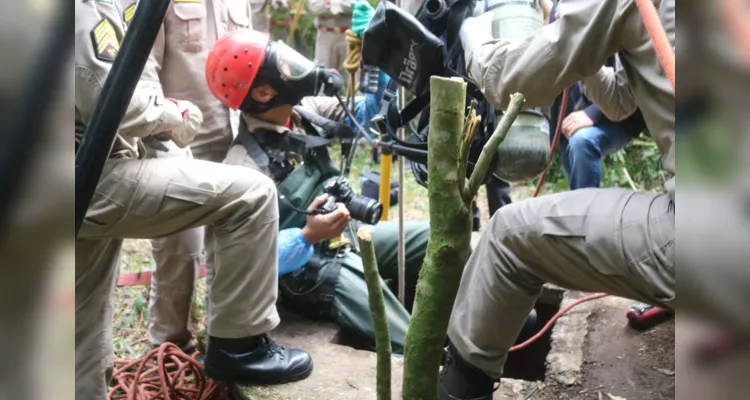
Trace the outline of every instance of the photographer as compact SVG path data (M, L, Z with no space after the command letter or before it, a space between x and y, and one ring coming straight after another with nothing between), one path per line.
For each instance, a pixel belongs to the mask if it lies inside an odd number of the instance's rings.
M263 172L274 179L278 187L280 214L279 258L280 285L283 306L309 317L333 320L374 345L374 331L361 259L353 243L348 244L342 236L352 219L376 225L373 232L376 254L381 276L397 285L397 224L378 222L382 206L371 199L355 195L347 184L339 180L340 173L328 157L327 138L351 136L351 130L345 124L345 113L336 98L316 95L337 93L343 83L341 77L334 71L315 64L281 42L270 42L266 34L243 29L220 39L209 53L206 74L210 90L227 107L241 110L243 117L238 138L225 162L244 165ZM426 249L429 227L428 222L406 222L405 227L407 293L414 288ZM402 353L410 314L383 282L386 307L394 353ZM354 114L358 116L373 98L379 101L385 86L386 75L380 74L378 88L357 102ZM248 249L248 255L265 249ZM356 240L349 234L349 243Z

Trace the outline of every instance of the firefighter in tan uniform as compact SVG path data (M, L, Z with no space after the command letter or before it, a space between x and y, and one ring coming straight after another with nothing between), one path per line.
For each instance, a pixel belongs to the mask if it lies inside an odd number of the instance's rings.
M174 158L144 159L140 138L166 132L177 145L186 147L203 122L200 110L190 102L167 99L144 83L139 83L124 117L109 159L104 168L76 242L76 399L105 399L113 367L112 330L112 295L118 271L118 257L123 238L155 238L210 224L215 227L217 248L214 277L209 292L211 306L208 317L209 344L205 364L207 375L217 379L275 383L305 378L312 371L312 360L308 354L299 350L279 347L265 334L279 323L276 305L278 279L277 254L278 208L274 183L262 174L243 167L223 165L205 161ZM125 33L122 7L118 1L95 1L77 0L76 5L75 100L75 143L80 141ZM247 258L248 248L269 249Z
M492 399L493 384L501 377L507 353L546 282L585 292L604 292L672 309L675 305L674 222L675 142L674 92L660 65L634 0L567 0L560 3L560 19L542 28L540 32L521 42L491 41L489 14L465 21L461 33L469 75L482 89L488 100L497 108L506 108L511 93L520 92L526 97L528 107L549 105L562 90L582 78L589 96L613 121L632 115L632 107L639 106L662 155L662 164L672 178L665 184L667 195L621 189L588 189L543 196L503 207L493 217L466 266L451 317L447 361L440 378L440 399ZM663 25L673 46L675 42L675 4L673 0L655 1ZM600 69L606 58L619 53L623 70Z
M327 67L342 71L342 66L347 54L347 45L345 35L351 24L352 14L351 0L309 0L309 7L311 12L315 17L314 23L316 27L317 31L314 56L317 61Z
M236 132L239 115L223 106L209 91L205 83L204 69L207 53L215 41L224 34L235 29L250 27L250 0L217 0L185 1L175 0L170 7L154 44L148 66L144 71L141 81L154 91L166 97L184 99L196 105L202 112L203 122L188 150L154 140L146 141L148 155L156 158L192 156L197 159L215 162L223 162ZM190 314L195 280L199 270L204 242L204 227L179 232L175 235L152 240L152 251L156 264L151 283L151 292L149 300L149 339L153 345L172 342L182 347L189 353L193 351L191 343ZM208 254L206 265L209 284L213 275L213 230L207 226L205 235ZM123 18L127 25L131 22L138 2L131 0L125 0Z

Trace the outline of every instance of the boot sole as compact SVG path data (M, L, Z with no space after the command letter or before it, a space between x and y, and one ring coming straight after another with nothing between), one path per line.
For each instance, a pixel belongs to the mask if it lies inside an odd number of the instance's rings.
M311 375L313 371L313 364L311 363L310 367L302 373L286 375L277 379L258 379L251 377L239 377L236 375L230 375L219 372L209 367L204 367L206 376L211 379L218 381L230 383L261 385L276 385L295 382L305 379Z

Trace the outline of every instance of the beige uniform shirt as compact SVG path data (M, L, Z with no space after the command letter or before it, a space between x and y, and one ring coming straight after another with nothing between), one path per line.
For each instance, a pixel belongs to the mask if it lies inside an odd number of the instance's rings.
M560 19L544 27L536 34L521 42L493 41L484 45L467 58L467 69L471 78L482 88L488 100L497 108L506 108L511 93L520 92L526 97L528 107L547 106L567 87L582 79L589 92L599 99L631 95L643 115L648 128L660 149L663 166L672 177L664 186L674 198L675 150L675 94L661 67L634 0L565 0L559 5ZM673 46L675 42L675 0L655 0L661 21ZM621 67L619 71L600 71L605 59L618 52ZM616 115L623 110L612 109L612 105L626 104L620 100L597 103L607 115Z
M100 93L116 55L125 32L125 26L123 20L123 9L118 1L94 1L76 0L75 8L75 140L78 145L91 118ZM170 101L165 101L163 96L148 89L143 82L139 82L120 126L112 151L113 155L128 157L137 157L141 155L138 138L173 129L182 123L182 115L177 105Z
M226 153L236 133L239 120L239 112L231 111L212 95L207 86L205 76L205 65L208 53L218 38L235 29L251 28L250 0L174 0L168 10L163 24L154 44L148 67L144 71L142 80L147 81L156 92L164 96L192 102L200 109L203 115L203 122L191 147L193 154L199 159L214 153ZM136 0L123 0L125 22L129 24L137 4Z
M351 0L329 0L327 3L326 0L309 0L309 7L311 12L315 17L314 23L316 27L321 26L333 28L350 28L352 16Z

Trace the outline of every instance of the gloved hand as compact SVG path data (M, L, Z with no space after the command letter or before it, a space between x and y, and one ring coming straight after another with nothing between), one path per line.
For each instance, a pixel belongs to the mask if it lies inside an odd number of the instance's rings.
M365 0L357 0L351 4L352 10L352 24L351 31L361 38L375 12L374 8Z
M319 68L319 78L322 84L322 93L326 96L332 96L339 93L344 84L344 81L340 74L334 69L324 68Z
M203 121L201 110L191 102L178 100L170 98L165 98L165 104L168 108L170 104L174 104L178 113L182 115L182 124L166 133L175 144L180 148L184 148L190 145L194 139L197 132Z
M289 9L289 5L288 0L271 0L271 4L270 4L273 10L277 11L281 10L285 10Z

